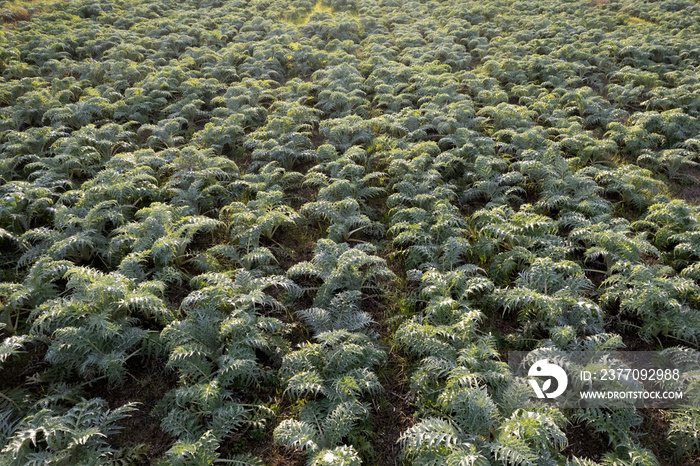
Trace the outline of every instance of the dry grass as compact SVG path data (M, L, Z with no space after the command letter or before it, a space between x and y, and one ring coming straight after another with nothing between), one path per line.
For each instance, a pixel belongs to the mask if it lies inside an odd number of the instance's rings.
M65 0L13 0L2 5L0 9L0 24L13 25L20 21L29 21L32 16L51 10L51 6Z
M630 16L628 22L628 24L639 25L649 25L653 26L655 24L653 23L648 21L637 17Z
M19 7L11 7L9 8L4 8L0 9L0 23L10 24L14 24L18 21L29 21L32 15L25 8Z
M315 13L327 13L333 16L333 8L322 5L320 1L317 1L314 7L308 15L302 17L296 18L288 18L284 21L287 23L297 25L303 25L309 22L311 16Z
M2 9L19 9L21 8L26 9L30 9L38 7L42 7L54 4L64 0L15 0L5 3L2 7Z

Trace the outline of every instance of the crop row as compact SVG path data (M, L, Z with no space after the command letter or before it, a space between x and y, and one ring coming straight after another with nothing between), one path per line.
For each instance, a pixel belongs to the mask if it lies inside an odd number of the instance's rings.
M664 414L661 446L649 443L642 433L650 415L635 409L570 411L527 405L528 387L512 377L502 357L509 350L536 350L545 354L584 349L665 349L684 361L699 360L700 222L691 194L700 152L698 6L688 2L584 1L393 2L389 0L178 2L71 2L0 31L0 398L0 462L10 464L92 464L153 462L180 464L305 462L310 465L404 464L658 464L665 456L679 462L695 458L699 445L697 404ZM390 390L399 390L415 418L397 437L400 457L381 449L377 420ZM568 431L574 426L601 440L601 452L575 449ZM406 361L407 383L388 387L402 369L385 361ZM149 427L165 440L138 442Z

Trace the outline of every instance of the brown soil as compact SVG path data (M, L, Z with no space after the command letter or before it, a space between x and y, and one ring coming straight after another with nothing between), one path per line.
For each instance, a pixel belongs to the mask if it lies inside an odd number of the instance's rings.
M658 257L654 255L643 253L639 255L641 259L646 265L653 266L661 263Z
M293 228L280 228L274 237L277 244L270 245L270 249L277 260L281 268L286 271L295 264L311 260L319 237L319 231L307 226L302 226Z
M201 231L197 231L189 243L187 249L190 254L207 250L214 245L214 237L215 233Z
M604 453L610 450L609 446L602 435L589 426L584 423L577 423L569 426L564 430L569 443L567 447L562 453L568 458L577 457L597 461L601 458Z
M472 57L470 63L470 68L473 70L477 68L481 65L482 61L480 58L473 56ZM466 94L469 92L462 92Z
M314 129L310 138L312 144L313 144L314 148L317 148L322 145L326 143L326 138L322 135L318 129L319 128L314 128Z
M472 199L466 204L459 202L456 204L464 218L468 220L473 214L475 212L481 209L486 205L487 201L480 199ZM516 211L518 211L521 204L516 202L510 206Z
M641 339L640 338L633 328L624 325L624 323L620 321L619 316L610 316L605 318L604 328L606 332L619 333L625 346L622 350L627 351L655 351L659 350L659 346L657 342L647 342Z
M376 466L394 466L396 458L400 457L400 447L398 440L401 434L413 425L413 416L415 409L408 385L407 363L405 357L391 350L388 354L388 358L379 370L380 382L384 388L384 393L377 406L373 409L372 420L378 436L375 442Z
M253 433L249 431L236 432L233 436L222 444L219 450L222 459L235 454L248 453L261 459L266 466L304 466L307 455L300 449L274 444L273 435L274 430L282 420L294 417L292 413L295 409L291 401L279 393L270 396L280 408L280 414L274 419L266 424L264 432Z
M392 332L388 325L390 318L389 312L395 307L387 304L388 299L367 298L363 300L362 309L369 312L375 322L370 328L379 335L379 343L387 353L387 358L377 369L380 384L385 389L378 402L374 404L371 416L377 436L374 442L374 457L372 463L378 466L394 466L400 454L399 438L402 433L413 425L413 416L415 408L409 386L408 362L406 357L399 351L392 347ZM397 280L387 284L387 289L396 288L398 284Z
M144 444L148 447L140 464L144 465L151 464L173 445L175 439L160 429L160 420L151 414L152 410L168 391L176 386L175 376L167 372L155 362L143 363L134 358L128 363L128 371L130 376L122 387L107 387L106 392L96 388L91 395L104 397L112 409L122 406L130 402L138 402L137 411L132 412L129 417L118 423L123 429L120 433L109 438L111 444L116 448L128 448Z
M690 167L685 169L687 175L693 176L692 177L699 182L688 185L680 185L674 184L672 187L674 197L681 199L693 204L700 205L700 169Z
M318 165L318 161L314 158L312 159L308 159L304 161L300 162L294 162L293 171L299 172L303 175L305 175L313 168ZM291 172L291 170L287 170Z
M508 350L512 349L505 338L507 336L516 333L518 329L518 325L514 318L510 320L504 317L502 313L498 312L490 312L486 314L486 318L481 327L482 330L487 333L492 333L496 339L500 356L502 361L508 361Z
M268 466L301 466L305 464L306 453L299 449L294 449L278 446L271 446L271 442L267 442L268 448L261 456L264 464Z
M495 331L502 335L508 335L516 332L518 328L517 322L507 319L499 312L489 312L485 322L483 328L488 331L488 330Z
M47 347L41 343L33 344L25 344L25 352L9 357L2 365L2 376L0 379L0 392L4 392L16 387L24 387L26 382L48 366L44 359ZM7 335L0 333L0 338L5 338Z
M298 211L302 206L309 202L316 201L318 192L318 189L307 186L297 186L291 195L290 203L291 207Z
M670 460L673 453L666 434L670 426L668 419L666 418L664 410L658 409L642 409L640 412L643 418L643 423L639 426L638 431L641 435L640 442L643 447L652 451L659 460L661 466L674 466L679 463Z
M681 188L674 196L692 204L700 204L700 185L692 185Z
M168 301L172 304L172 308L176 311L179 309L182 302L188 295L191 291L191 289L187 283L183 282L182 284L175 283L170 286L168 290L167 295Z
M240 171L241 175L247 173L248 169L252 163L253 159L252 155L253 151L247 148L243 151L241 151L241 155L234 157L233 160L236 164Z
M365 201L365 203L369 208L372 212L376 213L377 216L381 215L382 211L386 208L386 202L389 196L385 195L378 196L367 198ZM378 220L378 218L373 218L373 220Z
M203 130L207 123L209 123L211 118L207 115L199 115L194 119L193 126L193 131L196 132Z
M602 270L598 271L594 271L594 269L591 269L584 272L585 276L594 284L594 289L597 293L600 287L603 282L607 277L606 272Z

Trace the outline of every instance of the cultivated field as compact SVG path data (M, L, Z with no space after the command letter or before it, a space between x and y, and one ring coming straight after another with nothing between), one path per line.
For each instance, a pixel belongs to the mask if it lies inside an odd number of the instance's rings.
M527 382L513 377L506 363L508 351L664 350L680 363L700 363L700 4L695 0L453 0L449 1L347 0L120 0L0 3L0 465L212 465L700 465L700 404L690 395L679 409L560 409L529 402ZM688 382L688 394L700 394L698 376Z

